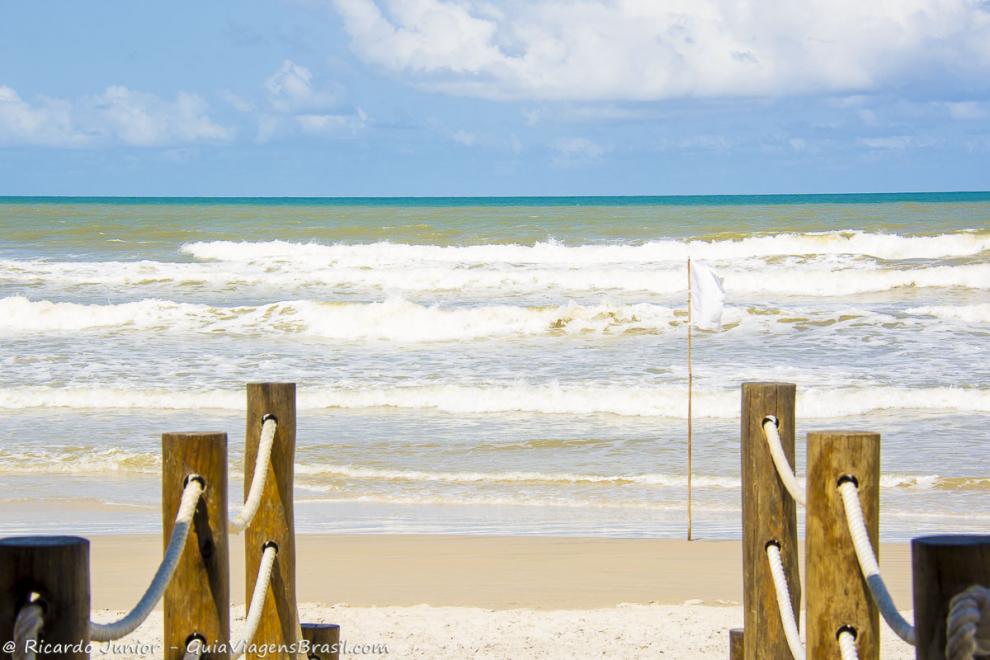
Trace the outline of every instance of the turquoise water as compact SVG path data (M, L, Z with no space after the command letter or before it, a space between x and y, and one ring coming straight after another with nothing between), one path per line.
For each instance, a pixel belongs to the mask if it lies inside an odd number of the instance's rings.
M221 428L231 433L232 475L240 473L244 382L285 379L299 383L298 513L300 530L636 536L680 536L685 523L686 258L704 261L725 279L726 301L722 330L695 334L695 527L706 536L738 536L738 387L744 380L775 379L799 383L799 432L839 425L883 432L883 536L897 539L922 531L985 530L990 522L990 451L985 430L990 399L990 192L857 195L607 198L279 199L0 198L0 485L7 501L30 505L0 507L1 531L148 531L158 529L158 439L162 431Z

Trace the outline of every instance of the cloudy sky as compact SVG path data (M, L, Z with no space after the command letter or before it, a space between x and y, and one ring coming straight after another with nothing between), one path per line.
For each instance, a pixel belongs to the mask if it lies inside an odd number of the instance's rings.
M0 194L221 195L481 195L757 193L990 189L990 0L734 0L258 0L137 3L127 0L29 2L0 0Z

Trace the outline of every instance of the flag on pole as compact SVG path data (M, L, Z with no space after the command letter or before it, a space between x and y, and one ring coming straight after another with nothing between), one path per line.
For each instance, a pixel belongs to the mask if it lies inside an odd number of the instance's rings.
M724 298L724 292L722 286L722 279L715 274L712 270L700 262L691 260L690 264L691 312L694 325L699 329L708 330L721 330L721 320Z

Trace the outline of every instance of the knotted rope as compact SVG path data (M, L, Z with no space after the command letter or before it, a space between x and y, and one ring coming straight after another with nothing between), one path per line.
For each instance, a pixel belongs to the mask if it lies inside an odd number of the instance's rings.
M250 524L260 505L269 469L271 454L278 422L275 417L270 415L265 415L262 422L262 426L254 472L248 496L244 503L242 510L230 521L229 526L231 533L241 533Z
M277 546L270 544L265 547L259 564L258 575L246 617L244 633L241 640L232 646L231 651L237 653L238 658L244 655L248 646L253 640L260 623L277 553Z
M798 626L791 605L789 590L780 554L780 547L775 543L767 543L766 552L775 589L779 612L786 639L794 660L804 660L805 652L800 640Z
M842 498L847 524L862 574L868 585L874 601L888 626L904 641L912 646L916 645L916 635L914 627L901 616L881 575L879 565L872 547L864 520L856 482L848 478L841 481L838 487Z
M781 443L778 430L779 423L776 417L768 414L761 424L768 447L779 477L781 481L794 500L801 505L805 507L805 499L804 490L799 484L795 475L785 456Z
M183 492L171 537L162 561L151 583L135 607L121 619L110 623L90 623L90 633L93 641L110 641L119 639L133 632L148 616L162 597L177 567L185 546L191 522L204 488L202 478L198 475L190 475L187 479Z
M977 585L973 585L955 596L950 602L947 620L947 640L945 653L947 660L970 660L976 655L990 655L990 589Z
M15 618L13 634L14 649L12 653L13 660L34 660L36 655L34 650L28 648L29 642L36 642L40 631L44 624L44 610L41 604L36 602L37 594L32 594L32 601L20 608Z

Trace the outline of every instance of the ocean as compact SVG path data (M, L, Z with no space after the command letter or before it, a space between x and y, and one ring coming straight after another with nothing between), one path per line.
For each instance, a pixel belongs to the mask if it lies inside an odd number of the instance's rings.
M694 526L697 537L739 537L739 384L752 379L797 382L798 471L804 475L804 433L838 426L882 433L881 536L892 541L927 532L987 532L990 517L990 193L907 194L716 197L303 199L0 198L0 533L152 533L160 529L160 434L167 431L222 430L230 434L232 502L241 500L245 382L298 382L297 530L311 532L681 537L686 525L686 258L702 260L723 278L727 301L721 331L694 331Z

